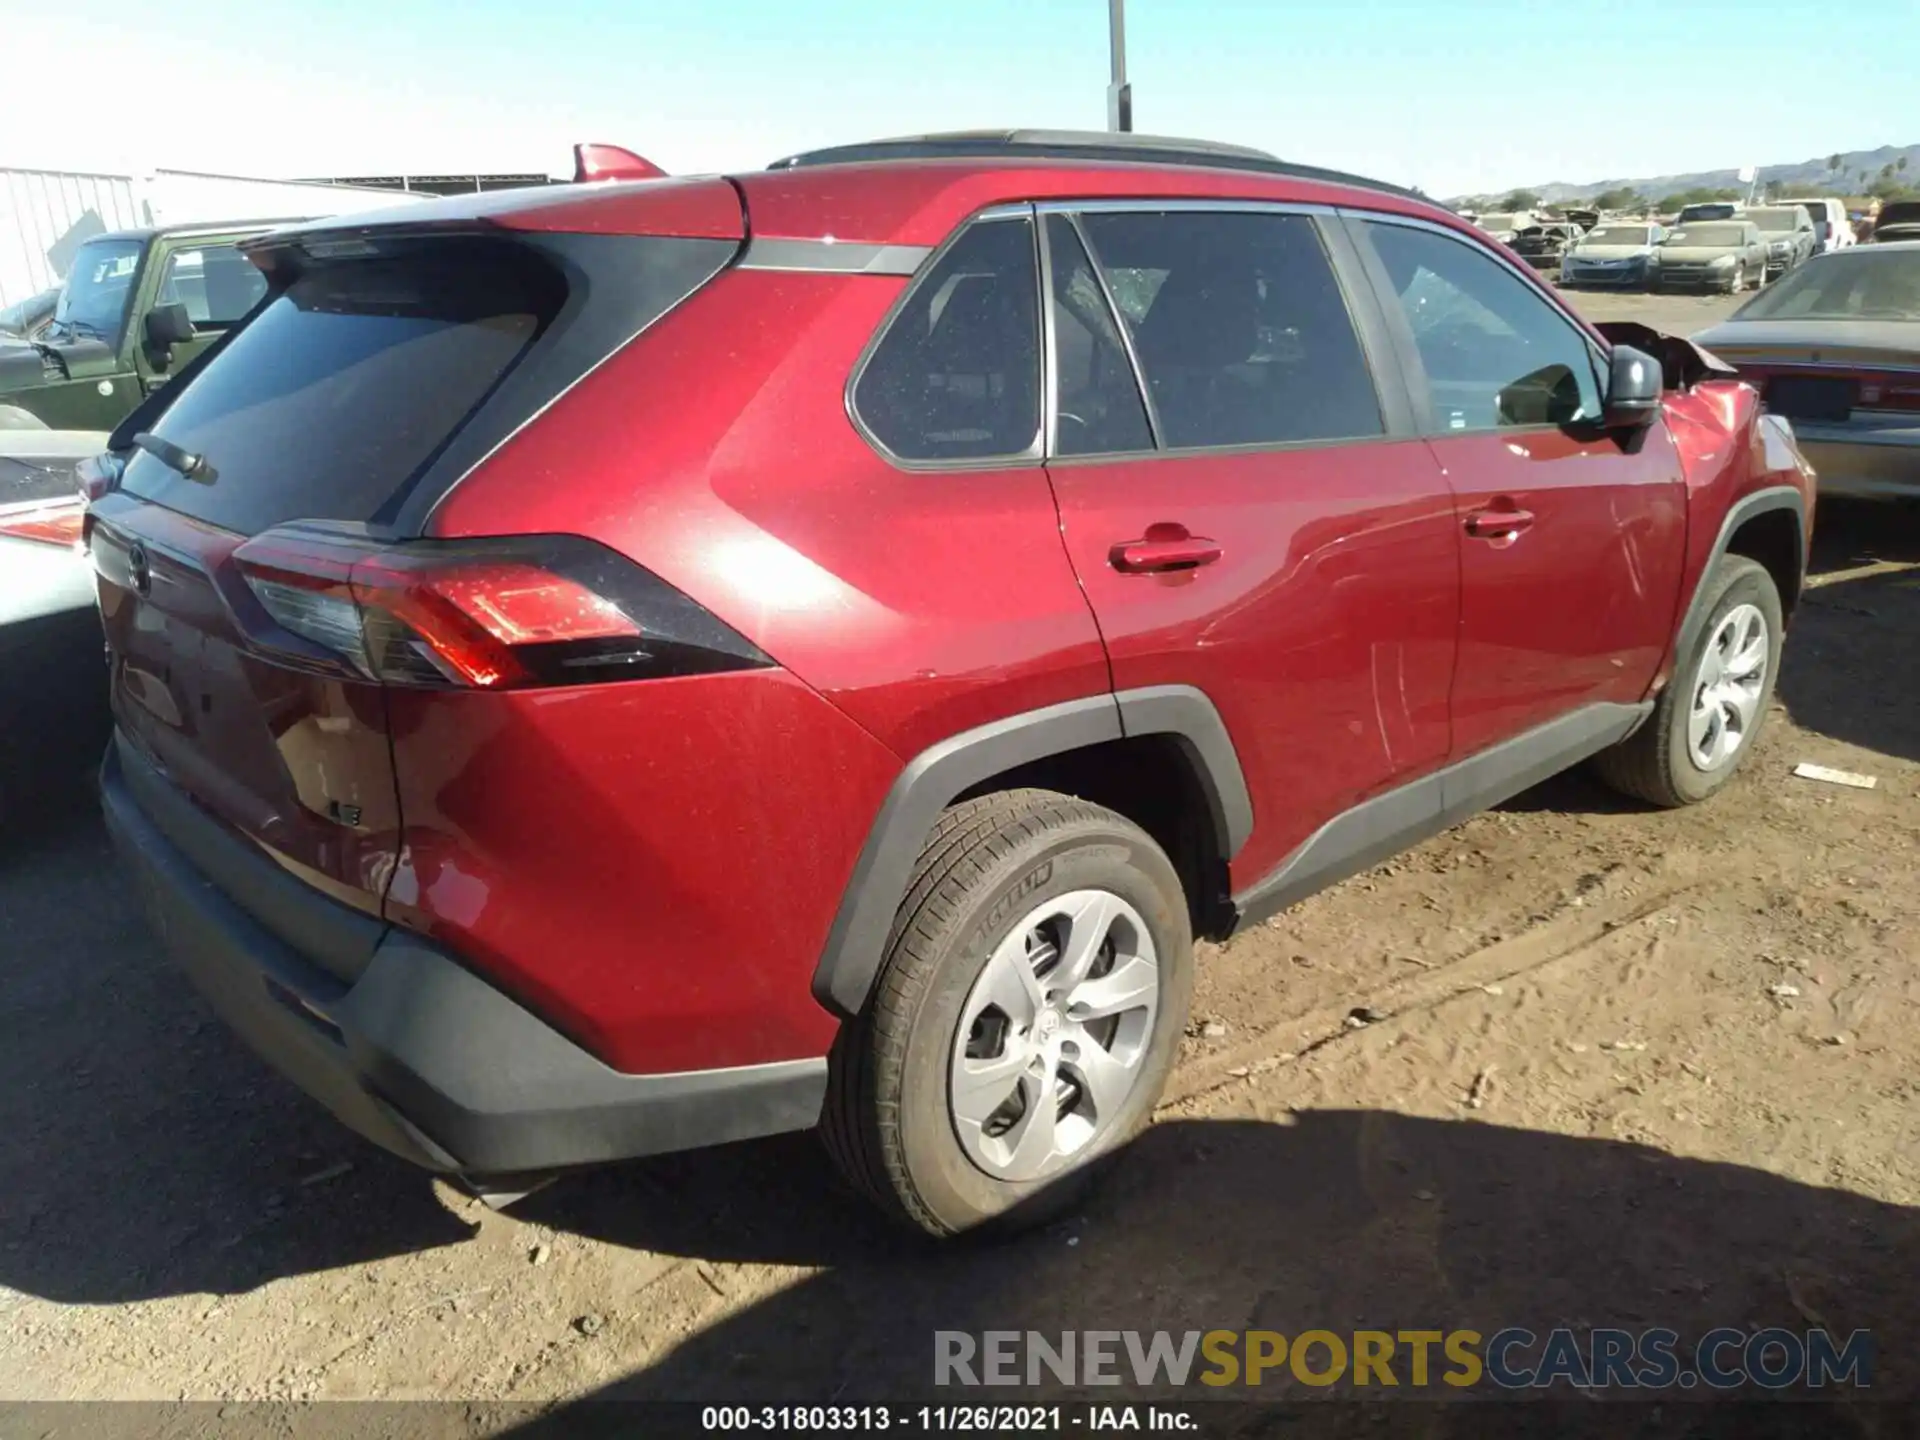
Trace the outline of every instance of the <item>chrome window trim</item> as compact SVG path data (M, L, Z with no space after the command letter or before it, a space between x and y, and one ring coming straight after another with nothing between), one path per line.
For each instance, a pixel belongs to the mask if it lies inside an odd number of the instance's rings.
M1036 209L1034 216L1034 237L1037 253L1041 316L1041 354L1042 364L1041 387L1041 443L1043 459L1053 457L1057 452L1059 397L1058 329L1053 297L1053 269L1046 231L1046 218Z
M939 246L933 247L869 337L856 360L842 391L843 408L857 435L886 462L899 470L920 473L971 472L1033 467L1042 464L1048 415L1043 408L1034 439L1021 451L993 456L919 460L899 456L881 441L861 417L855 398L858 387L876 352L926 279L933 274L948 252L979 224L1025 222L1038 286L1042 283L1038 221L1031 205L999 203L968 216ZM1045 405L1051 367L1047 343L1047 298L1043 289L1038 298L1039 399Z
M1155 453L1166 450L1156 404L1145 378L1128 321L1119 309L1097 251L1079 219L1079 212L1066 212L1063 219L1077 239L1092 268L1095 278L1118 334L1142 403ZM1051 459L1057 452L1050 443L1048 454ZM1043 234L1046 219L1042 216Z
M842 274L913 276L932 252L933 247L840 241L826 237L813 239L756 237L750 240L735 267L742 270Z

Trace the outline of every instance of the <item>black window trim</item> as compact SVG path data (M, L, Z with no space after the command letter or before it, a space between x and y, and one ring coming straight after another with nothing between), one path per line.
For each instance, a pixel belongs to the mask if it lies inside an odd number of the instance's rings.
M851 425L864 442L892 467L913 473L976 472L1038 467L1043 464L1050 410L1048 386L1053 377L1049 351L1050 321L1045 289L1044 246L1040 243L1038 218L1031 202L994 203L964 219L920 264L864 345L843 388L843 407ZM1040 287L1040 314L1036 317L1039 348L1041 417L1034 438L1024 450L1003 455L914 460L894 453L863 420L856 402L858 386L883 341L950 250L980 224L1022 222L1027 225L1036 286Z
M1436 425L1429 380L1402 310L1397 306L1390 276L1365 231L1365 225L1380 223L1429 232L1479 253L1531 284L1536 280L1512 255L1421 217L1342 206L1335 215L1372 290L1373 303L1389 333L1405 389L1411 399L1418 434L1429 440L1466 438L1470 436L1509 435L1566 431L1565 425L1550 423L1459 431ZM1555 295L1541 294L1540 299L1561 318L1594 361L1595 379L1604 402L1605 382L1612 347L1598 340Z

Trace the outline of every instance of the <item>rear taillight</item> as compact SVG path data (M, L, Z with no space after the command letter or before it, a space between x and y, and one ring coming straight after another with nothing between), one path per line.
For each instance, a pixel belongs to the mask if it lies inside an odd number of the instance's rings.
M73 498L0 511L0 535L68 548L78 548L81 543L86 511L83 502Z
M1860 377L1857 404L1861 409L1907 412L1920 412L1920 375L1877 372L1864 374Z
M291 526L264 533L236 549L232 560L252 596L278 629L312 643L372 679L409 686L497 689L698 674L771 665L767 655L682 593L611 550L578 536L543 536L382 546L316 528Z

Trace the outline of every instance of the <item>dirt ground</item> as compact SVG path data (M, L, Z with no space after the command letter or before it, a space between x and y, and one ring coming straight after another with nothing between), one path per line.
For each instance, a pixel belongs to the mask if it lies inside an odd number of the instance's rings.
M414 1397L553 1401L588 1395L843 1400L923 1390L937 1329L1477 1328L1663 1324L1693 1337L1717 1325L1870 1330L1878 1336L1877 1392L1919 1394L1920 1116L1920 518L1912 509L1823 507L1813 582L1789 638L1779 702L1741 780L1708 806L1650 814L1576 776L1562 777L1202 957L1195 1030L1158 1120L1085 1214L1020 1241L936 1252L882 1230L840 1192L810 1136L662 1159L577 1178L497 1214L356 1141L238 1047L162 960L117 881L100 827L80 801L49 838L13 845L0 874L0 1399ZM1725 299L1580 298L1593 313L1697 330L1728 310ZM1790 776L1803 759L1876 776L1874 790L1843 789Z

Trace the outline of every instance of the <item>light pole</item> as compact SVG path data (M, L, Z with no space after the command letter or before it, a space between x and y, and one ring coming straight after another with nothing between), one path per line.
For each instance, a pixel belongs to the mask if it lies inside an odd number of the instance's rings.
M1115 132L1131 132L1133 128L1131 89L1126 77L1124 0L1109 0L1111 79L1107 94L1108 130Z

